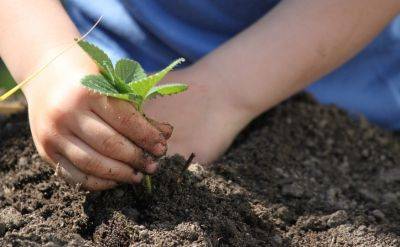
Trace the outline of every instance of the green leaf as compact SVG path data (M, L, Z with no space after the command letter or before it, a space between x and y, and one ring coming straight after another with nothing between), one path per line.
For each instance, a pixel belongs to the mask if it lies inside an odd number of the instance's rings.
M182 58L176 60L167 67L161 71L140 80L132 82L128 84L131 88L134 93L143 97L144 99L146 95L147 95L151 88L153 88L159 81L163 79L168 72L169 72L180 63L186 61Z
M180 93L187 90L188 86L184 84L175 83L173 84L167 84L159 86L153 87L148 93L145 97L145 99L152 98L158 96L163 96L175 94Z
M115 69L115 73L120 79L126 83L139 80L144 78L147 76L143 69L139 63L133 60L127 59L120 59L116 64Z
M119 93L109 81L101 75L88 75L81 79L81 84L87 88L96 92L103 95L109 96L120 99L129 101L133 101L134 95L127 94L123 94Z
M110 58L108 56L105 52L96 46L86 41L81 40L83 41L78 42L78 43L83 50L94 60L101 70L102 73L106 73L111 79L113 76L113 65Z
M129 93L133 90L123 81L117 76L114 78L113 76L112 83L118 91L120 93Z
M112 62L106 53L102 50L96 46L86 41L80 41L79 44L82 48L96 63L100 69L101 72L108 81L117 89L119 94L125 94L130 92L130 87L126 85L127 84L123 81L118 80L115 75L116 73L113 66Z

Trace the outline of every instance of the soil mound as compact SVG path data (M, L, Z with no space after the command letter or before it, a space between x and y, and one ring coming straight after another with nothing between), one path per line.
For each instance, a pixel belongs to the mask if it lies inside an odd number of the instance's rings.
M55 176L53 171L40 159L34 148L25 114L17 115L10 118L0 118L0 246L223 246L400 246L400 145L395 135L375 127L364 120L354 121L344 112L332 106L321 106L307 96L301 95L286 102L258 118L240 135L227 153L208 170L193 164L183 172L185 160L178 156L163 160L161 169L153 179L155 186L152 196L146 195L141 188L127 185L103 192L91 193L83 192L71 187Z

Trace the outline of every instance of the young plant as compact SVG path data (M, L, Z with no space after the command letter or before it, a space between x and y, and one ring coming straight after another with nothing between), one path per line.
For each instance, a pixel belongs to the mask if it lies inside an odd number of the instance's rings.
M143 104L148 100L159 96L163 96L175 94L185 91L188 85L178 83L168 84L157 86L157 83L164 78L166 74L179 64L185 60L182 58L176 60L164 69L151 75L147 75L139 63L130 59L120 59L114 66L107 54L99 48L89 42L81 40L78 43L83 50L94 60L100 70L100 74L94 75L88 75L81 79L81 85L100 94L131 102L140 113L143 114ZM152 185L150 176L146 175L144 178L146 189L151 194Z

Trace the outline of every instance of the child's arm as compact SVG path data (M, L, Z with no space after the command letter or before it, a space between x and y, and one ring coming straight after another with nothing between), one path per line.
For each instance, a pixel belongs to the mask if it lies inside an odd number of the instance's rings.
M168 126L156 123L152 125L128 103L114 100L90 93L80 85L79 81L84 75L98 73L97 68L91 60L79 47L75 47L50 66L37 78L29 83L23 90L29 104L29 117L33 138L40 154L58 168L56 172L70 182L82 184L86 188L93 190L111 188L119 182L138 183L143 175L136 171L154 172L155 165L151 158L144 155L143 149L155 155L162 155L166 150L166 140L170 135L172 130ZM58 1L52 0L0 0L0 55L17 81L21 81L80 35Z
M253 25L187 69L173 72L169 76L168 81L183 81L191 84L188 92L178 97L165 98L149 103L146 112L160 119L167 120L175 126L174 136L171 138L169 151L187 154L195 152L199 161L208 162L215 159L228 148L238 132L260 113L269 109L340 65L357 53L381 31L400 10L400 0L284 0L274 9Z
M255 116L292 95L345 62L357 53L371 41L400 11L400 1L396 0L287 0L282 2L274 9L249 28L241 33L207 56L191 68L193 74L200 74L203 81L212 81L217 85L222 86L226 96L233 100L232 104L241 107Z

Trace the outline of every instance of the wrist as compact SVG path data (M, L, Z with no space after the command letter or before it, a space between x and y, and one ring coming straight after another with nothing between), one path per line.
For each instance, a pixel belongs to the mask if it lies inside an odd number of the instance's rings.
M250 105L246 104L246 100L239 98L244 95L237 95L237 88L231 88L234 87L233 83L228 83L224 81L219 74L207 65L195 64L180 70L170 73L171 78L166 78L166 81L171 81L188 84L189 88L187 93L187 97L190 97L190 101L199 102L208 110L207 112L208 118L217 121L219 126L224 126L229 133L237 133L253 119L258 115L256 111Z
M233 77L234 72L229 72L221 70L216 64L209 61L206 62L201 59L199 62L190 67L187 72L197 78L202 78L199 80L206 84L209 91L212 96L213 108L220 107L222 112L227 112L227 114L234 112L237 117L238 121L248 122L259 114L253 105L251 100L249 100L249 94L245 83L235 80L234 75Z

